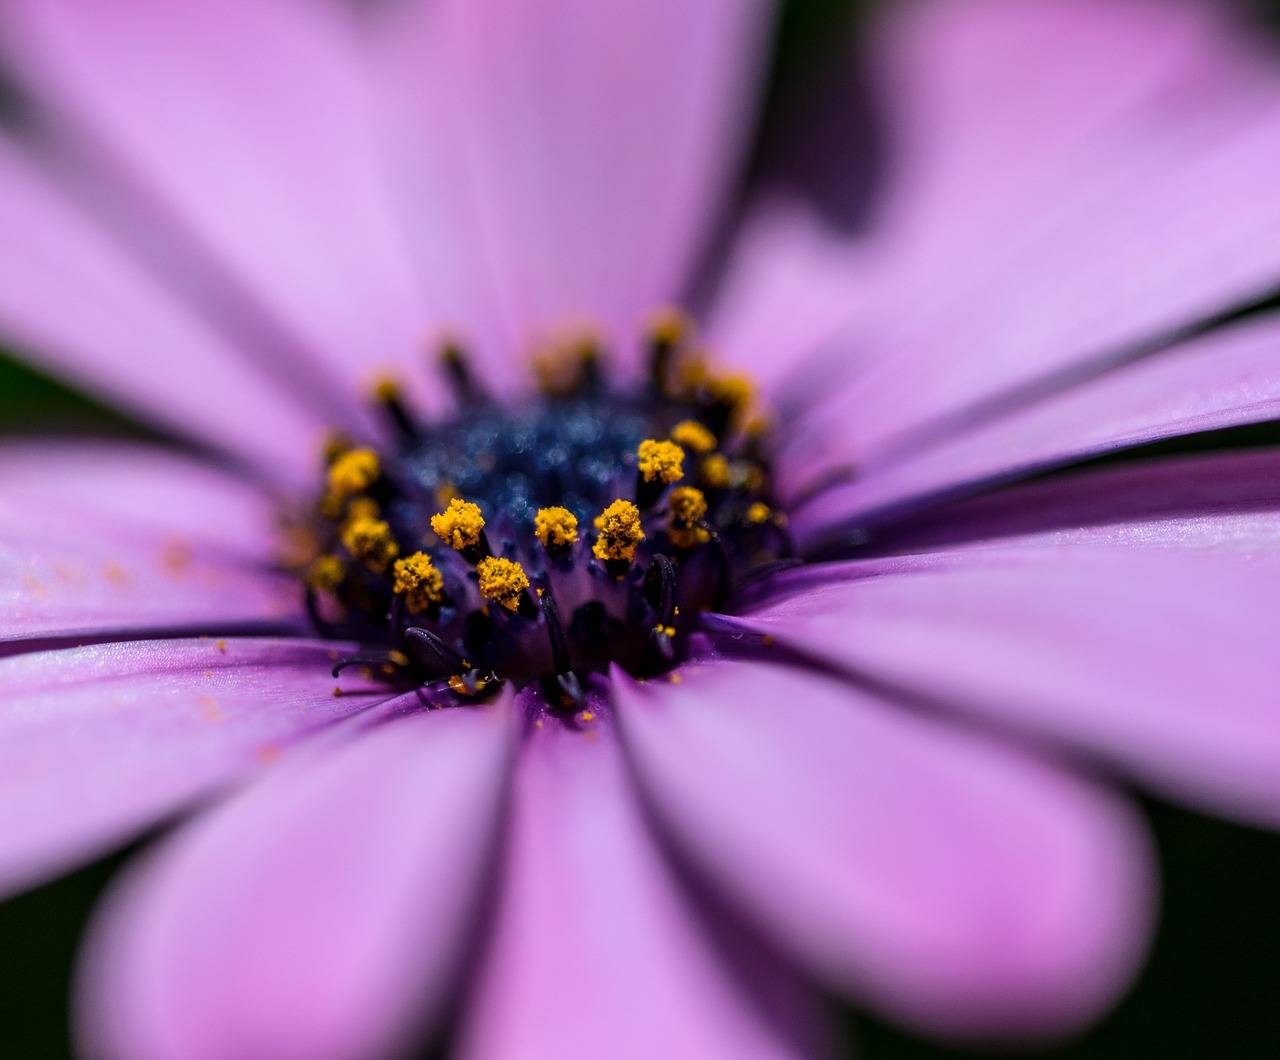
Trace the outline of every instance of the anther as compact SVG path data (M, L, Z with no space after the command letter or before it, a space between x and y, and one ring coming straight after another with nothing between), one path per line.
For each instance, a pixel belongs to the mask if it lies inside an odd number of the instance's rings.
M708 504L702 491L692 487L681 486L673 490L668 500L669 522L668 537L674 547L681 550L691 549L707 542L708 536L702 524L708 510Z
M307 571L307 584L314 589L322 591L332 591L340 585L346 574L345 566L338 557L330 554L321 556L314 560Z
M440 362L458 405L465 408L483 403L486 395L478 385L471 370L468 356L460 346L453 342L446 342L439 353Z
M676 308L664 308L655 313L649 325L648 336L650 356L650 379L652 389L660 395L670 396L671 371L673 360L692 332L692 322L686 314Z
M328 471L328 482L330 493L340 498L345 498L364 491L377 480L380 474L380 463L377 455L373 450L366 448L349 449L337 457L330 465Z
M567 554L578 537L578 520L569 510L562 507L550 507L539 509L535 515L535 535L548 553L554 558Z
M521 564L504 558L490 556L481 560L477 567L480 595L485 599L494 601L510 612L519 612L524 618L536 618L537 610L528 591L529 581Z
M443 578L426 553L418 552L395 562L393 570L394 575L393 592L404 597L405 605L411 614L429 612L438 607L444 596Z
M685 449L697 455L702 456L712 452L718 444L716 436L703 424L695 420L684 420L676 425L670 432L670 439Z
M377 380L373 387L373 399L404 441L415 442L421 438L421 430L416 419L410 412L405 402L402 388L397 380L388 376Z
M666 488L683 477L684 450L674 442L646 439L640 443L638 451L636 503L643 510L651 507Z
M598 560L605 561L607 571L617 578L625 573L635 556L636 547L645 536L641 526L640 511L636 505L619 498L608 506L593 522L599 535L593 546L593 554Z
M385 571L387 567L399 554L399 547L392 535L389 525L381 520L361 517L348 521L341 534L343 543L354 558L362 561L371 569L377 572Z
M432 530L447 544L471 563L476 564L492 554L484 532L485 522L479 506L455 497L444 511L432 517L430 521Z

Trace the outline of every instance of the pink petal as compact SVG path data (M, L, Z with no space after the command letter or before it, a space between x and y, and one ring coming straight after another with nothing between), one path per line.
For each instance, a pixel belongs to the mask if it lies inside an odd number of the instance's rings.
M496 836L514 730L508 708L417 713L297 755L175 837L119 886L100 915L81 974L82 1034L91 1055L136 1058L272 1057L318 1060L398 1055L414 1033L436 1023L456 986L482 886L479 878Z
M227 343L166 292L88 218L59 194L12 141L0 134L0 312L0 335L43 367L177 433L230 452L249 465L293 484L309 471L323 423L238 355Z
M491 940L462 1029L461 1056L475 1057L637 1058L665 1057L736 1058L795 1055L795 1048L771 1022L764 1007L744 994L674 880L647 831L608 726L599 719L586 723L587 732L571 732L549 719L526 740L516 776L512 829L504 864L504 885Z
M0 891L10 893L116 845L223 782L273 758L291 741L386 698L386 692L346 677L336 683L329 673L336 657L353 648L339 643L202 638L198 640L118 643L21 655L0 660ZM333 694L339 682L348 695Z
M276 509L262 494L222 471L160 449L126 444L29 443L0 446L0 479L4 480L5 504L0 510L0 641L55 636L81 636L121 630L202 629L210 631L254 625L300 623L302 593L296 582L273 569L280 544Z
M717 292L706 330L707 343L727 361L746 368L763 389L774 391L808 361L859 310L864 286L860 283L868 264L857 243L839 238L799 202L775 200L757 206L740 232Z
M826 678L778 666L731 663L689 667L681 684L623 685L618 691L620 725L641 785L682 850L724 894L817 976L899 1018L936 1033L969 1034L1052 1032L1074 1027L1098 1013L1127 982L1148 935L1152 884L1149 846L1138 821L1123 804L1062 772L993 741L980 740Z
M885 213L875 306L845 340L852 367L846 387L830 386L830 415L822 426L839 456L867 466L960 429L980 401L1059 371L1126 351L1129 346L1263 292L1280 272L1280 248L1265 235L1280 225L1280 203L1270 190L1280 176L1280 88L1273 55L1255 56L1252 38L1221 22L1219 5L1143 0L977 0L967 4L924 3L904 19L911 69L921 76L917 118L897 123L909 130L903 179L933 186L902 193L921 210L906 230ZM796 438L798 455L812 440Z
M175 207L199 240L263 302L317 360L354 391L376 361L411 362L428 322L382 181L364 76L353 35L336 5L248 0L14 0L4 25L18 67L38 91L81 119L130 165L163 203Z
M586 314L618 338L630 338L646 312L679 296L742 145L768 6L763 0L636 0L604 6L584 0L452 0L413 12L397 51L386 60L423 76L400 78L402 90L438 89L400 108L412 119L411 104L426 109L416 130L404 123L399 134L420 139L408 149L421 173L461 172L479 230L474 232L508 324L507 342L522 351L534 328L543 328L568 314ZM431 157L443 149L462 153L462 162ZM464 267L475 268L476 248L463 248ZM426 139L443 128L451 132L444 145Z
M749 616L749 625L825 660L949 704L958 711L1086 749L1165 793L1221 812L1273 825L1280 823L1280 729L1275 692L1280 670L1273 634L1280 607L1280 516L1274 507L1258 512L1144 520L926 555L827 567L826 584L813 588L823 569L814 569L805 590Z
M1111 373L964 434L823 495L812 513L793 521L799 540L822 532L833 522L849 519L874 520L878 510L919 503L922 497L957 490L973 490L984 483L1169 437L1280 418L1280 325L1269 317L1215 332L1198 340Z

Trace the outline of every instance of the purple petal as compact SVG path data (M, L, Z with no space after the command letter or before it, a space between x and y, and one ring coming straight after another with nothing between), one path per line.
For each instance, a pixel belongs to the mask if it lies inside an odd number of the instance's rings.
M514 731L509 708L420 712L348 735L348 740L304 750L186 829L116 888L96 926L81 975L82 1033L89 1054L125 1058L218 1058L234 1056L316 1060L397 1055L414 1034L436 1024L456 986L503 800Z
M588 314L617 336L629 336L652 307L678 297L741 147L768 5L760 0L647 0L602 6L589 0L451 0L410 10L410 24L395 34L401 47L385 60L404 70L399 90L420 94L402 101L399 135L416 171L430 190L462 180L478 230L468 234L480 245L462 248L464 265L483 279L486 266L508 325L507 341L527 342L531 331L568 314ZM429 210L419 239L447 253L454 240L435 231L436 210ZM459 153L457 159L436 158L442 149ZM413 107L423 108L415 129Z
M20 70L39 92L89 124L190 227L193 232L326 366L355 390L372 364L389 359L409 364L428 320L382 182L367 90L355 38L336 5L248 0L14 0L3 27Z
M1216 332L1175 350L1139 362L951 440L823 495L793 523L800 542L840 521L875 519L877 510L916 503L932 494L975 488L985 481L996 480L1165 438L1280 418L1280 324L1264 317L1256 322Z
M224 450L286 482L295 483L307 472L323 425L264 376L244 362L228 344L167 293L45 180L12 141L0 134L0 314L0 331L6 340L45 367L166 428Z
M299 623L301 606L299 586L272 569L279 544L275 510L267 498L244 483L196 461L154 448L122 444L12 444L0 448L0 477L6 485L0 519L0 642L38 637L84 636L122 630L203 629L210 631L253 625Z
M1280 607L1280 515L1273 509L1251 513L1147 520L938 553L828 567L824 586L821 567L811 570L806 591L766 607L744 621L806 652L1021 731L1052 737L1101 756L1164 793L1253 821L1280 824L1280 731L1275 692L1280 670L1273 634Z
M463 1024L461 1054L467 1057L637 1058L668 1056L744 1058L795 1055L795 1048L734 981L647 832L612 735L602 719L586 722L587 732L571 732L550 718L532 731L522 751L515 782L514 817L504 865L504 884L491 942Z
M346 677L336 683L329 672L337 656L353 648L340 643L202 638L184 641L116 643L14 656L0 662L0 891L11 892L108 849L229 779L277 756L283 747L302 736L387 698L386 692ZM348 694L334 695L338 683Z
M1256 56L1252 37L1222 24L1220 5L1143 0L981 0L908 6L899 26L919 85L909 98L918 113L904 116L901 210L886 209L880 236L882 265L870 311L846 339L852 366L845 387L831 385L829 414L819 427L837 457L871 466L895 451L961 428L977 404L1009 389L1128 350L1134 344L1263 292L1280 272L1280 247L1265 235L1280 225L1280 201L1270 192L1280 174L1280 88L1273 56ZM795 453L805 455L813 440L796 438Z
M1148 936L1152 882L1150 851L1140 823L1122 803L1086 784L994 741L980 740L831 680L780 666L725 662L686 669L682 683L623 684L618 690L619 716L626 747L645 791L682 850L727 897L816 975L919 1027L948 1034L1041 1033L1069 1029L1096 1015L1126 983Z

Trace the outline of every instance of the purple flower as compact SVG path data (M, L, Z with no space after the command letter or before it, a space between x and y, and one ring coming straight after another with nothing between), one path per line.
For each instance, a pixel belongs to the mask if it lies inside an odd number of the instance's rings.
M196 454L143 444L19 443L2 451L0 670L0 888L18 890L189 812L115 887L90 936L79 991L85 1051L119 1057L374 1057L446 1028L464 1055L756 1057L821 1050L825 990L936 1034L1060 1033L1095 1016L1128 982L1149 935L1154 879L1146 831L1108 776L1255 822L1280 823L1273 622L1280 597L1280 460L1272 448L1179 455L1168 443L1278 418L1280 326L1270 314L1280 263L1280 77L1218 4L1156 0L935 0L897 8L873 33L875 77L887 113L887 187L865 239L845 242L789 198L754 203L701 314L706 342L761 383L775 424L751 424L743 381L698 358L677 316L637 332L650 311L685 294L740 148L769 12L747 0L451 0L347 7L289 0L7 0L0 35L15 87L0 135L0 329L23 352L196 446ZM423 342L445 339L450 385L413 386ZM550 346L538 395L521 362L532 341ZM379 366L400 366L407 381L360 402ZM315 453L329 425L348 431L319 478ZM575 314L597 330L549 333Z

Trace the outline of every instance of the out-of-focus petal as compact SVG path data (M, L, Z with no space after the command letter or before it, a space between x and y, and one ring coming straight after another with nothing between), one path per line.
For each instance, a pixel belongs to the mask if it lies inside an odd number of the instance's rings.
M397 116L396 139L428 189L462 179L485 261L508 326L507 343L524 350L532 332L571 314L588 314L617 338L629 338L648 310L680 296L742 143L762 56L762 32L771 5L763 0L632 0L604 5L582 0L448 0L438 5L411 5L402 29L381 37L394 45L380 59L394 68L397 91L422 94L392 103ZM450 248L427 223L418 225L419 238ZM464 261L484 280L472 248L463 248ZM461 153L461 159L432 157L443 151Z
M1176 436L1280 418L1280 325L1270 316L1215 332L1161 355L1148 358L968 432L912 457L823 494L811 511L792 521L799 540L825 533L832 524L855 519L862 525L883 519L890 509L917 506L935 496L974 491L983 485L1132 446Z
M287 743L387 697L385 692L344 676L340 684L349 693L337 697L330 670L336 657L352 647L338 643L200 638L195 640L118 643L20 655L0 660L0 891L9 893L91 857L136 834L213 787L278 755Z
M12 62L37 92L85 123L138 174L161 203L172 206L207 249L247 287L326 370L355 389L376 362L411 362L428 321L386 192L358 48L339 6L294 0L14 0L6 4L3 26Z
M238 480L203 463L156 448L124 444L29 443L0 446L0 472L6 502L0 509L0 642L59 636L89 636L113 631L177 629L216 631L253 625L298 623L302 615L299 585L273 569L279 538L273 507L265 496Z
M993 741L983 741L819 676L747 662L688 667L680 684L623 685L618 710L625 745L645 792L682 850L726 896L815 974L912 1024L938 1032L972 1034L1045 1032L1072 1027L1095 1015L1126 983L1148 935L1152 880L1147 841L1135 816L1111 796Z
M81 973L82 1035L90 1055L135 1059L269 1057L279 1060L355 1060L397 1054L412 1034L434 1025L457 987L476 906L486 891L481 878L497 832L514 729L509 708L421 712L389 721L342 744L306 749L182 832L121 884L100 915Z
M162 288L71 203L61 197L12 141L0 134L0 317L0 335L38 364L167 429L228 452L249 465L286 482L298 482L311 461L323 424L278 386L244 362L230 346Z
M820 219L799 202L777 199L759 205L742 226L710 311L705 340L727 362L744 367L767 392L788 380L857 312L868 289L860 281L868 264L857 243L826 229Z
M881 271L867 315L845 336L850 369L846 388L831 384L829 413L821 425L835 457L869 466L905 448L935 443L985 416L984 407L998 395L1088 364L1098 372L1136 345L1266 291L1280 275L1280 248L1265 235L1280 225L1280 203L1270 190L1280 177L1280 83L1275 55L1257 55L1254 41L1220 17L1224 5L1160 0L974 0L968 3L904 5L906 68L921 76L911 104L920 113L900 115L895 126L909 130L902 180L937 184L918 204L906 190L901 211L883 217ZM796 453L813 458L811 438L796 438ZM893 219L911 216L910 232Z
M789 645L978 717L1090 750L1164 793L1225 813L1273 825L1280 821L1280 714L1275 691L1280 668L1273 635L1280 609L1280 517L1274 508L1235 515L1213 512L1192 518L1153 519L1031 537L932 554L852 563L813 571L806 590L763 608L743 621Z
M747 969L727 965L673 878L646 827L607 722L587 721L588 732L569 732L549 718L529 734L516 771L512 828L503 869L503 890L491 940L463 1025L460 1055L471 1058L556 1057L573 1060L603 1057L644 1060L662 1056L729 1058L792 1056L802 1050L771 1020L768 1002L751 997L734 977ZM785 992L776 989L769 999L776 1005Z

